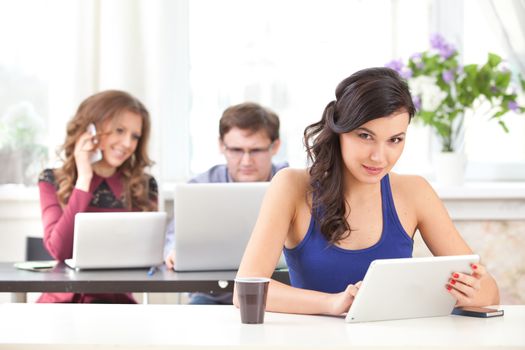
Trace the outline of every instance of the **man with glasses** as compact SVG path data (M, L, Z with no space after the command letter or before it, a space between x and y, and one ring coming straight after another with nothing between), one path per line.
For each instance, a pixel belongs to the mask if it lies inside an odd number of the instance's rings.
M272 163L272 158L278 151L280 146L279 131L280 122L278 116L273 112L255 103L242 103L228 108L224 111L219 124L219 147L225 158L226 164L215 165L207 171L198 175L188 182L193 183L256 182L270 181L277 171L289 165L285 163L277 164ZM232 293L209 294L199 293L193 293L190 297L190 304L232 304ZM168 268L173 268L174 258L173 254L174 232L174 224L173 219L168 226L165 250L165 262Z

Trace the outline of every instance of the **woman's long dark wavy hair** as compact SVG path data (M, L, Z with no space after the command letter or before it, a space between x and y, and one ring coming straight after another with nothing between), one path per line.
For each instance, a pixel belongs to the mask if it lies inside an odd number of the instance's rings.
M67 124L67 135L64 143L59 151L63 157L63 166L55 171L58 187L57 193L59 201L62 206L66 205L72 192L78 176L74 156L74 149L76 141L86 131L88 124L94 123L99 131L104 122L118 117L123 111L129 111L138 114L142 119L142 128L141 135L134 153L117 170L121 172L124 182L124 202L128 210L153 211L157 210L157 203L152 201L149 197L149 182L150 176L145 173L145 169L153 164L148 155L147 148L150 134L151 124L149 113L144 105L136 98L127 92L116 90L109 90L100 92L89 97L81 103L75 115Z
M309 169L310 179L310 188L313 194L312 213L315 217L322 233L331 244L336 243L348 237L352 231L346 219L350 213L350 207L344 197L344 182L343 175L344 169L339 138L340 134L347 133L372 120L390 115L396 111L403 110L408 113L411 119L416 111L407 84L394 70L387 68L369 68L357 72L342 81L336 88L336 100L332 101L327 105L319 122L309 125L304 132L304 142L306 147L308 159L311 165Z

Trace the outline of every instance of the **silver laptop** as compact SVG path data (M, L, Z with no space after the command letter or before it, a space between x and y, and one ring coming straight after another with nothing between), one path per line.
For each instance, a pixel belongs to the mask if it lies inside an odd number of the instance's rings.
M380 259L372 262L364 278L361 286L346 316L346 322L361 322L413 318L441 316L446 316L451 314L456 301L445 288L453 272L471 273L470 263L479 263L479 255L464 255L462 256L448 256L417 258L393 259Z
M255 225L263 198L269 183L265 182L251 182L249 183L232 183L180 184L175 187L174 195L175 271L181 271L237 270L248 241ZM283 267L284 261L282 257L278 267Z
M163 264L163 247L165 234L166 212L104 212L102 213L79 213L75 214L73 253L72 258L65 261L68 266L77 269L105 269L149 267Z

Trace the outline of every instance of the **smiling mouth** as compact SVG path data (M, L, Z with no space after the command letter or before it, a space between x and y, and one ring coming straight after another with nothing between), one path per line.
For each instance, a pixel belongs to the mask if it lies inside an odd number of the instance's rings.
M384 169L382 168L375 167L371 167L364 165L362 166L366 169L365 170L371 173L378 173L382 171Z
M113 155L114 155L118 158L122 158L126 157L127 153L126 151L118 150L117 149L113 149Z

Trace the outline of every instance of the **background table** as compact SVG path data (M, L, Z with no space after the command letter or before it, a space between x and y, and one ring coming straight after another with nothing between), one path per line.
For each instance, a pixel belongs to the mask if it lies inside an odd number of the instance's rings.
M264 325L244 325L240 323L239 310L232 306L182 305L121 305L79 304L0 304L0 346L12 349L34 348L57 349L146 349L150 348L161 349L259 349L263 348L280 349L408 349L412 348L473 349L525 348L525 306L504 306L505 317L485 319L455 316L350 324L345 323L343 317L313 316L272 313L266 313Z
M233 291L233 281L237 271L176 272L168 269L164 266L160 267L156 273L151 276L147 274L148 269L104 270L97 270L75 271L62 264L57 265L52 271L40 272L21 270L14 267L12 263L0 263L0 292L21 293L16 295L13 301L24 301L24 293L33 292L63 292L90 293L161 292L177 293L182 292L201 292L212 293ZM289 280L287 271L276 271L273 277L287 284Z

